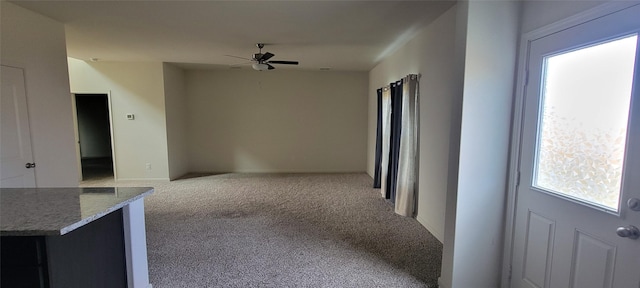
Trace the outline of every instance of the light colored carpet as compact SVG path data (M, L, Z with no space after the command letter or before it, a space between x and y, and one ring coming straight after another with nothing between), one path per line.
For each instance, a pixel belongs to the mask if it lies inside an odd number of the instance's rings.
M171 182L118 182L99 180L83 182L81 186L154 186L157 192L145 199L150 280L154 287L407 287L435 287L441 264L442 244L414 219L398 216L393 213L391 204L381 198L379 190L370 188L373 180L366 174L224 174L178 180Z

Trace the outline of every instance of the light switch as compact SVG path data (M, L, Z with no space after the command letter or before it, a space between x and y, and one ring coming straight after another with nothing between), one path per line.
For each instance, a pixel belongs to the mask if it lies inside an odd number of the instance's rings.
M126 118L129 120L134 120L135 116L133 115L135 114L130 113L126 114Z

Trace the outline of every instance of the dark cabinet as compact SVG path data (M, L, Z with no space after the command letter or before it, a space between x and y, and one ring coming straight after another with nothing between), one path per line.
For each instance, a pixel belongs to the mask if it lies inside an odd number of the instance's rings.
M2 236L0 240L1 254L0 288L45 288L49 287L80 288L90 287L95 288L127 288L126 262L122 214L123 210L119 209L65 235L49 236Z
M45 288L49 287L48 271L45 238L44 236L5 236L0 239L0 287L31 288Z

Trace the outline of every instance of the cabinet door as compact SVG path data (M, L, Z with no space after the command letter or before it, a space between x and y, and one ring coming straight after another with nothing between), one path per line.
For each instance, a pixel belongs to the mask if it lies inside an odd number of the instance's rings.
M1 239L0 251L1 267L0 287L25 287L44 288L49 287L46 253L44 237L38 236L31 237L9 236L3 236Z

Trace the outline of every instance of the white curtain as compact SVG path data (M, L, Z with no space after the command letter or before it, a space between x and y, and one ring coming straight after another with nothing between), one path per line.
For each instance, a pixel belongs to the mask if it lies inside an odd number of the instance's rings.
M414 216L416 203L417 184L416 179L417 175L418 137L418 111L419 75L409 75L403 79L402 96L401 130L397 180L395 204L395 213L405 216Z
M384 198L388 190L389 159L390 142L391 132L391 92L389 87L384 87L382 93L382 144L381 167L381 193Z

